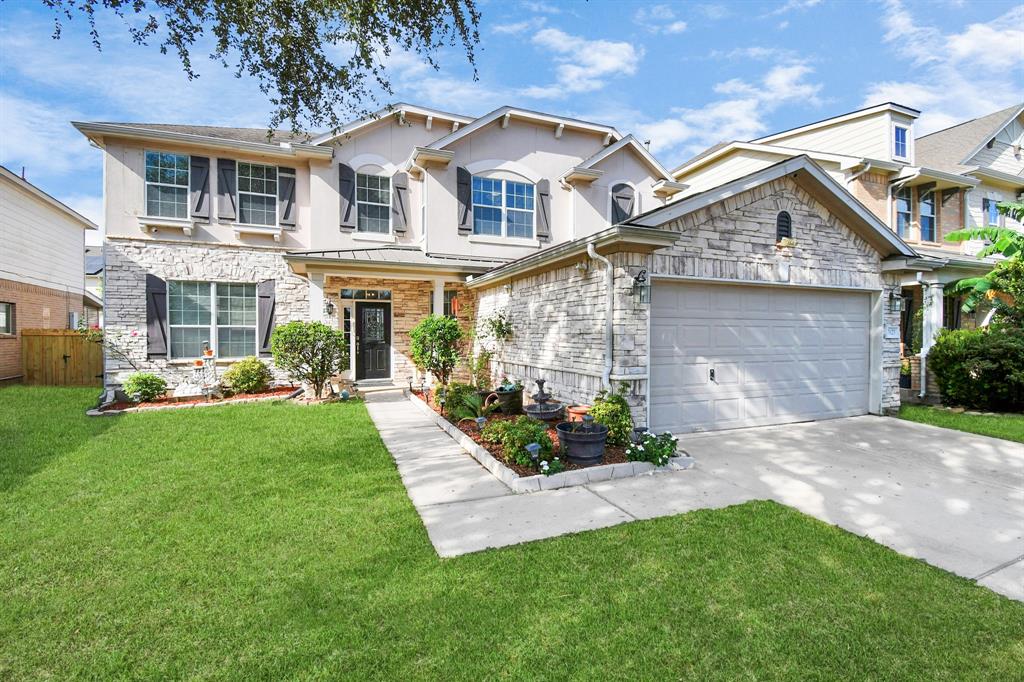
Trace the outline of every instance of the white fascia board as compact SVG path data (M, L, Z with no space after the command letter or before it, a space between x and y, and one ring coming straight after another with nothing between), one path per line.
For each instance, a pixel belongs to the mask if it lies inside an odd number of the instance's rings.
M65 204L3 166L0 164L0 178L10 182L15 186L65 214L82 225L85 230L97 230L98 226L90 220Z
M311 142L316 145L320 145L331 142L340 137L351 134L376 123L388 116L398 113L411 113L430 118L466 124L472 122L474 118L425 107L403 103L397 103L390 108L385 107L365 117L346 124L336 132L328 132L313 138Z
M649 166L653 170L658 173L660 178L666 180L673 180L671 172L658 161L643 144L638 141L631 133L602 150L580 164L578 168L591 168L618 151L628 146L633 148L637 153Z
M718 150L693 162L678 167L671 172L674 179L678 179L699 168L736 151L749 151L765 153L789 158L806 155L818 161L837 163L843 169L854 167L865 160L860 157L838 154L751 142L733 142Z
M946 183L957 186L971 188L981 184L979 180L962 175L925 167L914 167L908 166L903 168L899 175L897 175L890 183L902 185L909 185L909 181L920 179L924 181L933 180Z
M564 124L566 128L575 129L610 135L617 141L621 138L620 133L613 127L522 109L515 108L508 106L503 106L475 120L456 131L436 141L429 146L433 148L441 149L457 141L506 116L516 119L550 124L554 127Z
M769 135L750 141L756 143L769 143L775 140L806 132L847 122L886 111L891 111L902 114L914 119L921 115L919 111L905 106L890 102L851 112Z
M169 131L160 131L116 124L72 122L73 126L95 143L97 138L108 136L146 141L159 141L202 146L211 148L252 153L271 156L292 158L299 157L309 157L330 159L333 155L333 149L306 143L258 143Z
M964 175L972 175L984 179L1012 186L1018 188L1024 187L1024 177L1014 175L989 168L982 167L978 167L965 171Z
M876 232L897 251L908 256L914 256L916 252L885 225L827 173L806 156L800 156L765 168L717 187L657 208L630 220L625 224L656 227L771 181L799 171L806 172L840 199L866 224Z
M978 153L987 145L988 141L996 136L1014 120L1024 112L1024 104L1017 109L1013 115L1009 117L989 134L982 139L976 147L960 161L960 165L965 165Z

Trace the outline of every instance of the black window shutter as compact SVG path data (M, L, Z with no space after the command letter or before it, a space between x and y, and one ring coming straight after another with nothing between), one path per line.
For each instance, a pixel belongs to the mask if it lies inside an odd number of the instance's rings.
M217 214L219 220L235 221L237 217L236 198L236 180L237 176L236 161L229 159L218 159L218 171L217 194L218 199Z
M408 207L408 175L404 172L399 172L394 175L391 180L392 190L391 208L392 214L392 229L395 234L403 234L407 231L408 221L407 213Z
M278 222L284 228L294 228L296 224L295 189L296 180L295 169L280 167L278 171Z
M776 228L776 240L779 241L785 239L792 238L792 222L790 214L786 211L782 211L777 215Z
M611 201L612 209L611 224L615 225L624 222L634 215L635 193L634 189L629 185L624 183L620 183L613 186L611 191L612 193Z
M165 280L150 274L146 274L146 317L147 339L147 357L166 357L168 353L167 326L167 286Z
M538 206L539 214L537 218L537 238L544 239L550 238L551 234L550 201L550 183L548 179L543 179L535 185L538 197Z
M339 162L339 190L340 212L340 228L344 230L352 230L356 228L355 174L354 169L346 164Z
M190 205L192 218L210 219L210 196L209 157L190 156L191 173L190 182Z
M257 288L258 303L257 312L257 320L259 328L259 354L265 356L270 355L271 336L275 327L275 280L265 280L258 283Z
M472 231L472 177L469 171L463 167L457 167L457 174L458 223L458 233L461 235L469 235Z

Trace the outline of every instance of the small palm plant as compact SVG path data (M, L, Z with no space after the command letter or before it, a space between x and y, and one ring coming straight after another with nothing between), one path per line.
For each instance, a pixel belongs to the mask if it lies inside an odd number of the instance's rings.
M474 420L481 417L486 417L494 411L500 405L497 401L487 404L485 398L475 392L467 392L462 395L460 404L453 406L450 414L459 422L467 420Z
M1008 260L998 263L990 272L980 277L967 278L950 283L946 288L947 292L964 296L963 312L973 312L983 300L992 303L997 312L1004 315L1013 309L1012 295L1007 290L1007 283L1014 279L1008 271L1014 269L1024 257L1024 233L1010 228L994 226L967 228L955 231L945 236L948 241L983 240L990 242L978 254L978 259L999 254ZM1024 221L1024 203L1002 202L997 205L998 212L1020 222Z

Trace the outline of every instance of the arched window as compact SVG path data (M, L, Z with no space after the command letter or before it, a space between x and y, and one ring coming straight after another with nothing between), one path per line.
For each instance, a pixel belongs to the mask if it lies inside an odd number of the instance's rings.
M777 215L776 226L776 240L779 241L786 239L792 238L792 220L790 214L786 211L782 211Z

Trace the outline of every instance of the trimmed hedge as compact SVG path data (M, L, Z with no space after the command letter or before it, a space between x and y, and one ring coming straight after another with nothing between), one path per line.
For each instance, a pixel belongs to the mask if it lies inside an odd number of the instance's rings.
M1024 412L1024 329L1008 327L991 327L974 330L941 330L927 357L927 369L933 373L945 404L1002 412Z

